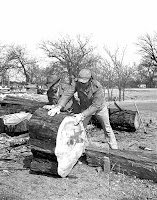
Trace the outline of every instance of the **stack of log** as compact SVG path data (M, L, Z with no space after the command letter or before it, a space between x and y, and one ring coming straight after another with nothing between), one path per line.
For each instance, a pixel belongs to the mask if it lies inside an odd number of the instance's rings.
M58 166L56 157L54 153L58 128L63 119L67 116L67 112L63 112L53 117L48 116L47 112L44 108L40 108L35 111L32 117L29 122L29 132L30 136L29 143L33 157L30 167L30 170L35 172L46 173L53 175L57 175L57 168ZM119 173L123 173L129 175L134 176L145 179L149 179L157 182L157 155L150 152L136 151L132 151L132 152L124 150L112 150L108 151L108 149L95 147L96 146L87 146L85 153L88 166L100 167L104 168L105 162L104 158L109 157L111 165L111 170Z
M43 109L44 108L40 108L35 111L33 115L29 121L29 129L30 139L29 144L33 155L33 159L31 163L31 170L33 171L47 173L55 174L58 172L56 171L57 165L57 160L55 155L54 152L56 144L56 138L58 130L59 127L63 119L68 115L66 112L61 112L60 114L53 116L55 117L51 117L47 114L47 110ZM113 111L112 115L116 114L117 117L118 115L119 111L115 110L117 111ZM133 123L134 124L130 124L129 128L135 124ZM128 118L127 117L126 120L124 118L125 122Z
M137 112L136 111L128 110L121 109L116 103L117 108L109 108L109 112L110 122L113 129L123 131L133 132L137 130L139 128L140 124L140 120ZM29 112L33 114L37 109L44 106L47 102L40 102L35 100L25 99L20 97L16 97L7 95L6 98L1 101L0 102L1 107L0 108L0 116L15 113L17 113L21 111ZM101 127L101 126L96 118L93 115L92 119L92 123L94 123L94 125Z

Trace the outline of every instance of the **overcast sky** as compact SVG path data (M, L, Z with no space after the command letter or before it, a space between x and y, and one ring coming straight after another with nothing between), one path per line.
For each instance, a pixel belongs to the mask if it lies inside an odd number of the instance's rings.
M105 45L114 49L117 45L122 47L127 46L127 61L131 62L138 59L136 52L137 49L134 43L136 43L138 37L147 33L152 34L157 31L157 0L0 0L0 42L3 43L25 44L31 51L35 51L36 45L42 41L42 40L53 39L66 34L74 36L77 34L92 35L92 39L94 44L98 45L100 49Z

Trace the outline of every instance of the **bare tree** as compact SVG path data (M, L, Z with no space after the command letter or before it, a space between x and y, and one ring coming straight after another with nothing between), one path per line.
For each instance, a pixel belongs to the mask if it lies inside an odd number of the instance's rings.
M108 71L107 75L108 73L107 79L108 77L108 88L111 88L111 86L117 86L119 91L119 100L121 100L123 98L124 101L124 94L126 85L129 80L129 78L133 72L133 67L131 67L127 65L124 64L124 58L126 50L126 48L124 48L121 50L118 46L113 53L106 47L103 48L108 56L108 60L107 58L105 58L106 62L106 66L105 64L104 66L107 72Z
M78 35L75 40L71 39L69 36L63 37L62 37L56 41L45 41L40 44L40 48L44 51L49 58L52 58L52 61L55 67L58 66L59 70L66 71L67 71L70 77L73 75L76 76L81 68L84 67L92 67L95 62L97 62L98 58L98 57L93 54L94 48L90 45L90 41L89 37L85 37L83 38L82 39L80 35Z
M148 87L153 87L154 85L154 76L156 75L157 69L157 35L156 33L152 36L151 36L148 34L145 35L138 38L138 43L136 44L139 49L138 48L138 52L142 57L141 62L139 65L139 72L142 77L143 75L142 79L144 79L147 86Z
M7 57L7 61L8 65L12 67L13 68L17 69L22 72L24 73L22 74L24 74L26 78L26 82L30 82L32 81L31 76L32 76L31 72L33 71L29 70L33 67L31 66L35 67L34 66L37 62L35 58L30 58L26 49L27 48L18 45L16 46L13 45L8 48Z

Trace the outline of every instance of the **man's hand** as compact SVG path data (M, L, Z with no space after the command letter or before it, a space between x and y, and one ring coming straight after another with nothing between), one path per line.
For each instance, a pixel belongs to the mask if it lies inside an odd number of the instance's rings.
M75 121L74 120L74 125L77 125L81 122L79 121L83 121L85 118L86 117L82 114L84 113L78 113L80 114L76 114L73 116Z
M53 116L56 114L59 114L60 112L61 107L59 106L55 106L50 110L48 111L48 115Z
M45 109L50 110L56 106L53 105L46 105L42 107Z

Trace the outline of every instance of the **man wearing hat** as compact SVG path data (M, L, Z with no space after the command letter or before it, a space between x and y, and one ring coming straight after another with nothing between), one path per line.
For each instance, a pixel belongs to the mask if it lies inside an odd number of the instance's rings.
M47 77L47 81L46 84L48 88L47 93L48 100L50 105L54 105L58 103L58 99L60 98L60 94L58 93L60 93L59 89L60 91L59 87L61 78L59 77L61 76L57 76L53 74L54 75L50 75Z
M78 77L74 82L69 88L68 90L63 93L62 97L58 100L58 104L48 111L49 116L54 116L55 114L60 113L60 111L66 104L74 95L75 91L76 92L79 100L80 108L80 113L78 114L74 114L75 122L76 126L80 121L84 121L83 122L85 129L90 119L91 119L92 115L95 115L99 121L100 121L105 134L109 140L108 142L111 148L114 149L118 149L118 147L116 139L113 131L109 121L109 116L107 106L105 100L104 92L102 86L98 81L93 79L91 72L89 69L82 69L79 73Z
M67 90L68 90L69 86L70 86L69 82L69 78L66 76L64 76L64 84L63 81L62 82L61 77L54 74L49 74L51 75L48 75L46 84L48 88L47 95L48 101L49 101L47 106L46 104L43 108L50 110L55 105L59 102L58 101L61 97L63 93ZM76 103L76 99L75 101L73 97L73 101L71 100L69 100L66 104L66 106L62 109L67 111L69 110L76 111L74 110L78 109L78 105Z

